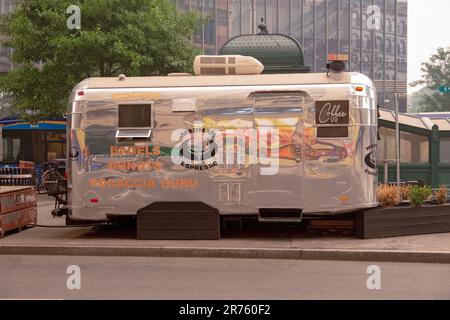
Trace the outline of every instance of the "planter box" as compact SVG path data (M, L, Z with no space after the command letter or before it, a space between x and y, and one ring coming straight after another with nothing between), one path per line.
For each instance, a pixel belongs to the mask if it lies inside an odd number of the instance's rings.
M365 239L392 237L424 234L450 232L450 203L443 205L425 205L421 207L402 207L380 208L362 211L356 215L356 233L358 237Z

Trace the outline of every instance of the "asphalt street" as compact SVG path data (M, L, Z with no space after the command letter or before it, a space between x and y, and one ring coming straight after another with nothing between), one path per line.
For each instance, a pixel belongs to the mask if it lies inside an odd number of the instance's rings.
M14 256L0 255L0 299L206 299L395 299L450 299L450 264L383 263L320 261L235 259L181 258L96 257L58 256ZM381 289L368 290L367 281L374 273L368 274L368 267L372 265L378 265L380 273L379 282Z

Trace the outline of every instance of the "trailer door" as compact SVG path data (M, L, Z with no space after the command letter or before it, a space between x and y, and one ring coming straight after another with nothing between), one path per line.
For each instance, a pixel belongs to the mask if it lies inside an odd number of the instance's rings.
M254 100L254 126L258 135L258 162L255 166L254 193L254 204L257 209L268 208L268 209L279 208L300 209L304 207L303 186L303 158L302 154L303 128L302 114L305 103L311 99L306 93L301 92L258 92L253 94Z

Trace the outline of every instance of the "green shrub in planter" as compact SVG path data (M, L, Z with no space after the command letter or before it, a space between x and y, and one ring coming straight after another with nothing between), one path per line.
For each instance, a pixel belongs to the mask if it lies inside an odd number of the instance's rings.
M428 186L412 186L410 192L409 197L412 205L416 207L421 206L424 202L426 200L432 195L432 191L430 187Z

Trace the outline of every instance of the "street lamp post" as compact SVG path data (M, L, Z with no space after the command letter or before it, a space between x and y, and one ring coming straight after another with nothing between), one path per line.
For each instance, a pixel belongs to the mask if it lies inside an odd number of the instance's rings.
M396 175L397 191L399 194L400 190L401 177L400 174L400 138L399 117L399 101L398 103L399 97L399 93L395 93L395 123L396 137L395 142L396 140Z

